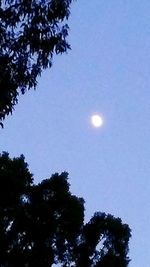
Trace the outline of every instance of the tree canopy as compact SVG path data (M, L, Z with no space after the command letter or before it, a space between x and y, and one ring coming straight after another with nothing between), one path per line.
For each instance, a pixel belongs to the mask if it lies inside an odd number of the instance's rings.
M26 90L37 87L37 77L41 74L42 70L52 66L53 54L60 54L66 52L70 47L66 40L69 28L66 22L70 13L70 6L73 0L4 0L0 2L0 124L5 118L5 116L12 112L14 107L18 100L18 96L20 92L24 94Z
M123 224L121 219L113 217L112 215L98 212L93 215L89 222L84 223L84 200L72 194L71 195L68 179L68 174L64 172L60 174L57 173L37 184L34 183L33 176L30 172L23 155L17 158L11 159L8 153L5 152L0 155L0 266L7 267L9 266L14 267L18 266L27 267L48 267L52 266L73 267L127 267L129 262L128 253L128 244L130 236L130 230L127 224Z

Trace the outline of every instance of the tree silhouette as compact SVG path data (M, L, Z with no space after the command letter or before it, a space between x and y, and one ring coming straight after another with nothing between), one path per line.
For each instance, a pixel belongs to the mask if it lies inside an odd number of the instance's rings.
M0 266L7 267L9 266L14 267L18 266L27 267L48 267L52 266L75 267L127 267L129 262L128 253L128 244L130 236L130 230L128 225L122 223L121 219L102 213L95 213L88 223L84 223L84 200L72 194L69 189L68 176L66 172L60 174L56 173L48 179L44 180L38 184L33 184L33 176L30 172L23 156L11 159L7 152L0 154L0 249Z
M41 74L42 70L52 66L53 54L60 54L66 52L70 47L66 40L68 33L68 24L65 23L68 18L70 13L70 7L72 0L6 0L4 1L0 1L0 124L3 125L2 122L9 113L12 113L14 106L17 102L19 93L24 94L26 90L37 87L37 77Z

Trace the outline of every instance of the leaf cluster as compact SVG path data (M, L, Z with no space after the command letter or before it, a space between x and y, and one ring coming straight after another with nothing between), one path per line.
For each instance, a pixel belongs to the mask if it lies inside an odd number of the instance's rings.
M30 172L23 156L11 159L7 152L0 154L0 238L0 266L7 267L7 266L38 267L48 267L52 266L73 267L127 267L129 261L128 254L128 245L130 234L130 230L128 225L122 223L121 219L115 218L111 215L103 213L95 213L88 223L84 224L84 201L83 199L71 194L68 179L68 173L64 172L60 174L57 173L37 184L33 184L33 176Z
M5 117L7 115L12 112L15 105L18 101L18 96L20 92L24 94L27 89L36 88L37 82L37 77L41 74L42 70L52 66L53 54L61 54L67 51L70 47L66 40L69 28L66 22L70 13L70 7L72 0L5 0L0 2L0 121L2 126L2 121Z

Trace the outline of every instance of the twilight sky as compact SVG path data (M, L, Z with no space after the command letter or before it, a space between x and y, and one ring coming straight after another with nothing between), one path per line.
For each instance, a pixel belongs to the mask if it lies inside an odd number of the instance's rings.
M5 127L0 134L1 151L8 151L12 157L24 154L31 170L34 174L36 182L49 177L55 172L68 171L70 175L71 192L84 198L86 202L86 220L96 211L103 211L122 218L124 223L128 223L132 230L132 238L130 242L130 254L131 260L130 267L136 267L140 266L149 267L150 227L150 0L108 0L79 0L73 3L69 22L70 28L69 41L73 49L65 55L55 57L52 69L45 71L39 81L38 90L28 92L25 96L21 97L14 113L5 120ZM96 129L90 123L90 116L96 112L102 114L105 121L103 127Z

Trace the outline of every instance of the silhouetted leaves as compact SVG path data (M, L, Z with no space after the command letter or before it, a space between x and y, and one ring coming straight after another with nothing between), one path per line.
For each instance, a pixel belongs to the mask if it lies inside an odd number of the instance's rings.
M4 152L0 157L0 266L6 267L10 266L13 267L17 266L28 267L43 267L57 266L80 267L127 267L129 261L128 254L128 245L130 234L130 230L128 225L122 223L121 219L102 213L95 213L89 222L84 223L84 200L71 194L69 189L68 176L66 172L60 174L56 173L49 179L44 180L38 184L33 184L33 178L24 159L23 155L18 158L10 159L8 153Z
M68 33L68 25L64 22L68 19L70 12L70 7L72 0L6 0L4 1L0 1L0 125L2 125L2 121L8 113L12 113L14 106L18 100L18 96L20 92L25 93L25 91L31 88L35 88L37 84L37 77L41 74L42 70L52 66L53 54L60 54L66 52L70 47L66 40Z

